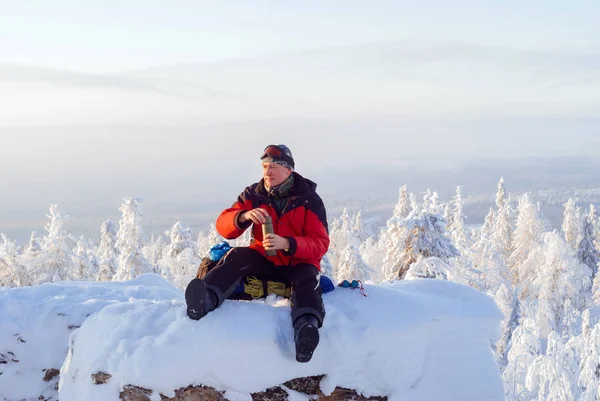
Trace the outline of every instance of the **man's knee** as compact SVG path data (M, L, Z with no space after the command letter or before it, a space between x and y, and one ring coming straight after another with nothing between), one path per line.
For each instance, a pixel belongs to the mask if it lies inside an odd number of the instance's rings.
M316 282L318 279L319 271L314 265L308 264L300 264L289 267L290 271L290 281L293 287L297 287L303 284L311 282Z

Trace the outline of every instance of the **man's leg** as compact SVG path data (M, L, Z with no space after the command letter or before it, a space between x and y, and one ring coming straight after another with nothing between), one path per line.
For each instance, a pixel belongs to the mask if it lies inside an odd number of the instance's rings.
M185 294L188 316L196 321L222 304L227 297L231 295L240 282L241 277L265 274L275 266L257 251L247 247L237 247L230 250L221 262L207 274L203 279L196 278L189 283L186 289Z
M318 276L319 272L315 266L308 264L301 264L287 267L286 273L292 286L291 307L291 312L294 331L294 337L296 348L296 358L298 362L308 362L312 357L312 355L318 344L319 338L318 328L322 326L325 315L324 305L322 299L322 292L319 286Z

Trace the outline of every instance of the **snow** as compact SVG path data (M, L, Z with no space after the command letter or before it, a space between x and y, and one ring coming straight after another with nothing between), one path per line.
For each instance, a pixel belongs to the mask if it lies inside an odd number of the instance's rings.
M503 316L491 298L471 288L443 280L419 280L388 282L377 285L365 285L366 298L356 290L339 288L323 296L327 314L321 333L321 341L310 363L302 364L295 362L289 300L271 297L264 301L226 301L221 308L197 322L187 318L182 292L157 275L147 274L123 283L69 282L11 289L0 287L0 353L13 352L19 361L0 365L0 399L15 400L37 399L40 394L52 396L53 385L42 381L43 369L61 367L59 396L60 401L117 401L122 387L130 384L154 390L153 399L159 399L159 393L172 397L175 390L188 385L206 385L225 391L230 400L248 400L250 393L264 390L294 378L326 374L320 389L327 395L337 386L355 389L364 395L387 395L390 400L504 400L504 393L500 373L490 345L499 338L499 323ZM113 375L106 385L94 385L90 375L102 371ZM290 400L307 399L302 394L292 393ZM19 336L28 342L17 342ZM82 327L69 330L69 325Z

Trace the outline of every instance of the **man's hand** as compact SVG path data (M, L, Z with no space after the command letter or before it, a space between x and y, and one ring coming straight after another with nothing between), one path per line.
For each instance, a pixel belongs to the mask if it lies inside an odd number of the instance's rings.
M265 250L288 250L290 246L289 240L274 233L270 233L265 236L262 243Z
M256 208L249 211L240 214L238 218L239 223L244 223L248 221L251 221L256 224L262 224L266 221L265 217L269 215L265 209L260 208Z

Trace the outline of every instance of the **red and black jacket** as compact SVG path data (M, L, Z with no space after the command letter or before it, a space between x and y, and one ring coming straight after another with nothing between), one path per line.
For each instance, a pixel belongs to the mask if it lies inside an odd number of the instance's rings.
M321 199L315 191L316 184L294 172L294 186L291 190L285 206L279 215L267 193L263 180L248 187L238 197L237 201L229 208L224 210L217 219L216 226L218 232L226 239L234 239L242 235L245 230L252 225L252 239L249 247L256 250L277 265L294 265L302 263L312 264L320 270L320 261L327 251L330 242L325 208ZM262 227L249 221L243 224L238 224L238 214L260 207L267 210L273 221L274 233L288 239L290 243L290 248L287 252L281 250L274 256L266 256L262 243Z

